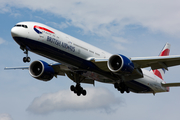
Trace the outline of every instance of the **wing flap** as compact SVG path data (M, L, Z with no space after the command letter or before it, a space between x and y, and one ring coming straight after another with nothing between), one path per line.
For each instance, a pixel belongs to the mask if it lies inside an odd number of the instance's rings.
M56 63L58 64L51 64L52 68L53 68L57 75L65 76L65 72L68 71L70 71L68 67L67 66L60 63Z
M91 61L93 63L99 68L102 70L109 72L110 72L109 67L108 69L107 63L108 59L104 59L92 58L88 58L87 60Z
M95 64L95 65L101 69L105 71L110 72L110 71L107 65L107 61L98 61L93 63Z

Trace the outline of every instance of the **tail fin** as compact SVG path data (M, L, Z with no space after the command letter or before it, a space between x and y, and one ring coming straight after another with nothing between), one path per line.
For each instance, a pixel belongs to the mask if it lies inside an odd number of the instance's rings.
M159 56L168 56L170 51L170 46L172 46L168 43L166 43L164 47L160 53ZM163 67L162 69L160 69L152 70L153 73L157 76L163 80L164 80L165 70Z

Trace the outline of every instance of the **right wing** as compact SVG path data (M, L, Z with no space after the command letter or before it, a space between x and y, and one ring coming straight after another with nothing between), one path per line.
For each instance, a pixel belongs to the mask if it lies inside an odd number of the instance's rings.
M54 70L55 73L57 73L53 76L57 77L57 75L63 76L67 75L71 80L75 82L74 77L73 78L72 73L79 71L83 71L81 70L76 69L78 68L73 68L71 65L70 69L68 65L64 65L60 63L52 63L54 64L49 64L49 66L51 66ZM25 70L29 70L30 67L29 66L26 66L22 67L6 67L3 69L8 70L14 70L18 69ZM81 82L83 83L94 84L94 80L87 78L83 78L83 80Z
M61 75L65 76L65 72L69 71L68 67L60 63L55 63L53 64L49 64L54 70L56 74L57 75ZM29 70L29 66L23 66L21 67L6 67L3 69L8 70L14 70L18 69L25 70Z
M10 70L15 69L13 70L17 69L21 69L23 70L27 69L28 71L29 67L25 66L27 67L5 67L4 70Z

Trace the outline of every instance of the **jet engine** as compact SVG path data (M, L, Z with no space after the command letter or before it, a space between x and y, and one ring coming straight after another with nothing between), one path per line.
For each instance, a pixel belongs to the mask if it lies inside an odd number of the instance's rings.
M107 65L110 71L117 73L119 72L123 72L132 73L134 69L134 65L130 59L123 55L119 54L120 55L112 55L109 59L107 63Z
M55 73L53 68L47 63L43 61L39 60L40 61L35 61L30 64L29 71L30 75L35 78L43 81L47 81L51 80L54 76Z

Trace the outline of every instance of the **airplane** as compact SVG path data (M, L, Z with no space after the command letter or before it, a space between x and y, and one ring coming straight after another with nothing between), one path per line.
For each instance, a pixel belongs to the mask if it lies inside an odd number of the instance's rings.
M40 60L33 61L29 66L21 67L6 67L5 70L18 69L25 69L29 70L30 75L36 79L43 81L50 81L53 77L62 76L66 76L76 83L76 85L71 85L70 90L79 96L81 95L85 96L87 93L85 89L81 85L81 83L85 83L94 85L96 81L104 83L111 84L121 93L127 92L142 93L150 93L154 94L162 92L169 92L169 87L180 86L180 83L166 83L164 80L164 76L165 72L168 68L173 66L180 65L180 55L173 55L169 56L170 48L170 44L166 43L159 55L160 56L140 57L131 57L129 58L124 55L120 54L112 54L98 48L80 40L43 24L35 22L19 22L11 29L11 33L12 37L24 52L27 55L23 58L23 62L30 62L31 60L28 54L29 51L52 60L55 62L51 64L44 61ZM151 71L143 69L151 66Z

